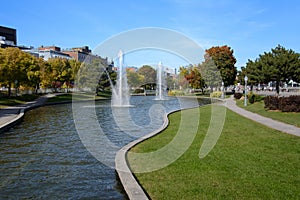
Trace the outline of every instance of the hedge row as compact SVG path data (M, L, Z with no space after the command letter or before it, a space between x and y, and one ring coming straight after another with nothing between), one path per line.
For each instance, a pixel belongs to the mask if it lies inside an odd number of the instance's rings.
M265 97L263 96L258 95L251 92L247 94L247 96L249 103L253 104L254 102L258 102L263 100ZM234 96L235 99L241 99L243 96L243 94L241 93L235 93Z
M280 110L283 112L300 112L300 96L279 97L274 96L268 96L264 98L265 107L266 109L273 110Z
M244 95L241 93L235 93L234 96L235 99L242 99L240 98Z

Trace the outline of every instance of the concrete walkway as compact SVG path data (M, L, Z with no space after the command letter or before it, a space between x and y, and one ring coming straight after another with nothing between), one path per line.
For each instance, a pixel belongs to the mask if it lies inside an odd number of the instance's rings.
M291 125L281 122L265 117L262 116L248 111L237 106L235 101L232 96L231 98L227 99L226 100L226 107L242 116L250 119L264 125L276 130L286 133L291 134L296 136L300 136L300 128L299 128L295 126Z
M41 106L45 103L47 99L54 96L53 94L48 94L38 98L37 100L21 105L10 107L8 107L0 109L0 133L1 133L7 130L13 126L18 123L23 119L24 115L24 113L28 110Z

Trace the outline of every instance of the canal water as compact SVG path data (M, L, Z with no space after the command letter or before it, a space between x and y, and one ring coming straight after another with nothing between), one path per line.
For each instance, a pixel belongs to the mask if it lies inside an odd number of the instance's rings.
M82 141L76 129L72 109L72 104L57 105L41 107L27 112L22 123L0 135L0 199L127 199L119 182L114 169L98 160L93 156ZM92 103L76 103L76 107L82 109L83 113L91 113L95 112L100 126L111 142L120 148L138 137L147 134L160 127L163 123L163 113L173 111L182 107L177 98L171 98L166 101L155 101L153 97L132 97L130 101L131 107L127 109L130 116L127 116L135 126L123 126L121 121L115 117L119 113L111 108L109 100L103 100ZM196 107L195 100L185 99L185 107ZM153 115L153 108L160 108L157 110L163 111ZM88 122L84 116L82 121L89 127ZM113 162L113 158L107 158L111 162Z

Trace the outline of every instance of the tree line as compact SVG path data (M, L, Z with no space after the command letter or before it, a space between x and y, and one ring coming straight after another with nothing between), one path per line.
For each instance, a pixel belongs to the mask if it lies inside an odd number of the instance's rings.
M24 52L17 48L10 48L0 49L0 86L8 88L8 96L11 96L11 88L13 87L17 89L21 88L26 89L32 89L36 92L41 88L59 88L64 84L67 88L74 81L75 75L80 67L81 63L75 60L70 60L58 58L52 58L45 62L42 58L38 58L28 53Z
M234 84L237 74L237 70L235 66L236 60L233 54L233 49L225 44L224 46L220 46L212 47L205 51L204 60L202 63L186 66L180 67L179 84L184 87L190 87L194 89L200 89L203 91L204 88L217 88L222 86L226 87Z
M248 82L251 86L261 84L267 84L272 81L274 82L277 94L279 94L280 84L287 83L291 80L296 82L300 82L300 54L291 49L287 49L280 45L274 48L269 52L265 52L253 61L249 59L245 66L238 72L235 66L236 60L233 54L233 50L226 45L224 46L218 46L210 48L205 51L204 61L200 64L181 67L179 81L182 85L186 84L186 86L196 89L202 89L206 87L219 87L222 81L225 87L236 84L238 82L244 85L244 78L247 74Z
M300 81L300 54L295 52L291 49L287 49L280 45L278 45L269 52L265 52L259 55L254 61L249 59L247 63L246 62L246 67L242 67L241 71L239 75L239 81L244 83L244 78L247 74L248 78L249 85L265 84L269 82L275 82L276 93L279 94L280 90L280 84L287 83L292 80L299 83Z
M248 76L250 85L265 84L271 81L276 81L276 92L279 93L279 87L282 82L287 82L292 80L300 83L300 54L279 45L269 52L265 52L253 61L249 59L245 67L242 67L238 74L236 66L235 68L236 59L230 46L224 45L209 48L205 52L203 63L180 67L179 75L176 80L167 76L167 87L171 88L174 83L182 88L191 88L203 90L205 88L211 88L234 85L237 82L244 84L244 76ZM91 91L110 91L111 84L115 84L116 76L116 71L107 70L107 63L103 63L101 59L94 59L89 63L82 63L73 59L69 60L60 58L52 58L45 62L42 58L37 58L28 53L24 52L17 48L0 49L0 86L8 88L8 96L11 96L11 88L28 88L32 89L36 92L41 88L51 88L54 90L63 87L67 88L72 87L75 82L79 88L87 88ZM132 87L143 87L146 89L151 89L155 88L156 82L156 70L148 65L144 65L136 71L127 70L127 74L128 84Z

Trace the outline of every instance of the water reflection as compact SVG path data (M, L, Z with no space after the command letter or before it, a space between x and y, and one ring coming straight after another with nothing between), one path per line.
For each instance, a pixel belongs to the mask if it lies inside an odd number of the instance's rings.
M126 197L122 192L118 183L114 169L103 164L92 156L83 144L76 130L73 118L71 104L61 105L43 107L30 111L26 115L22 123L0 136L0 199L22 198L26 199L31 198L46 199L53 198L66 199L64 198L75 199L87 198L90 199L125 199ZM135 106L126 111L129 112L130 117L121 117L121 119L130 120L130 124L135 126L125 126L123 122L117 119L114 112L110 106L110 101L105 100L97 102L95 108L88 103L79 103L78 106L86 112L95 110L98 122L109 140L118 147L120 148L137 137L150 132L162 125L162 116L156 114L156 119L151 119L150 111L153 106L151 102L153 97L135 97L131 99L131 104ZM179 107L179 102L175 99L162 102L165 112L169 112ZM107 159L113 160L114 156ZM159 104L156 100L155 104Z

